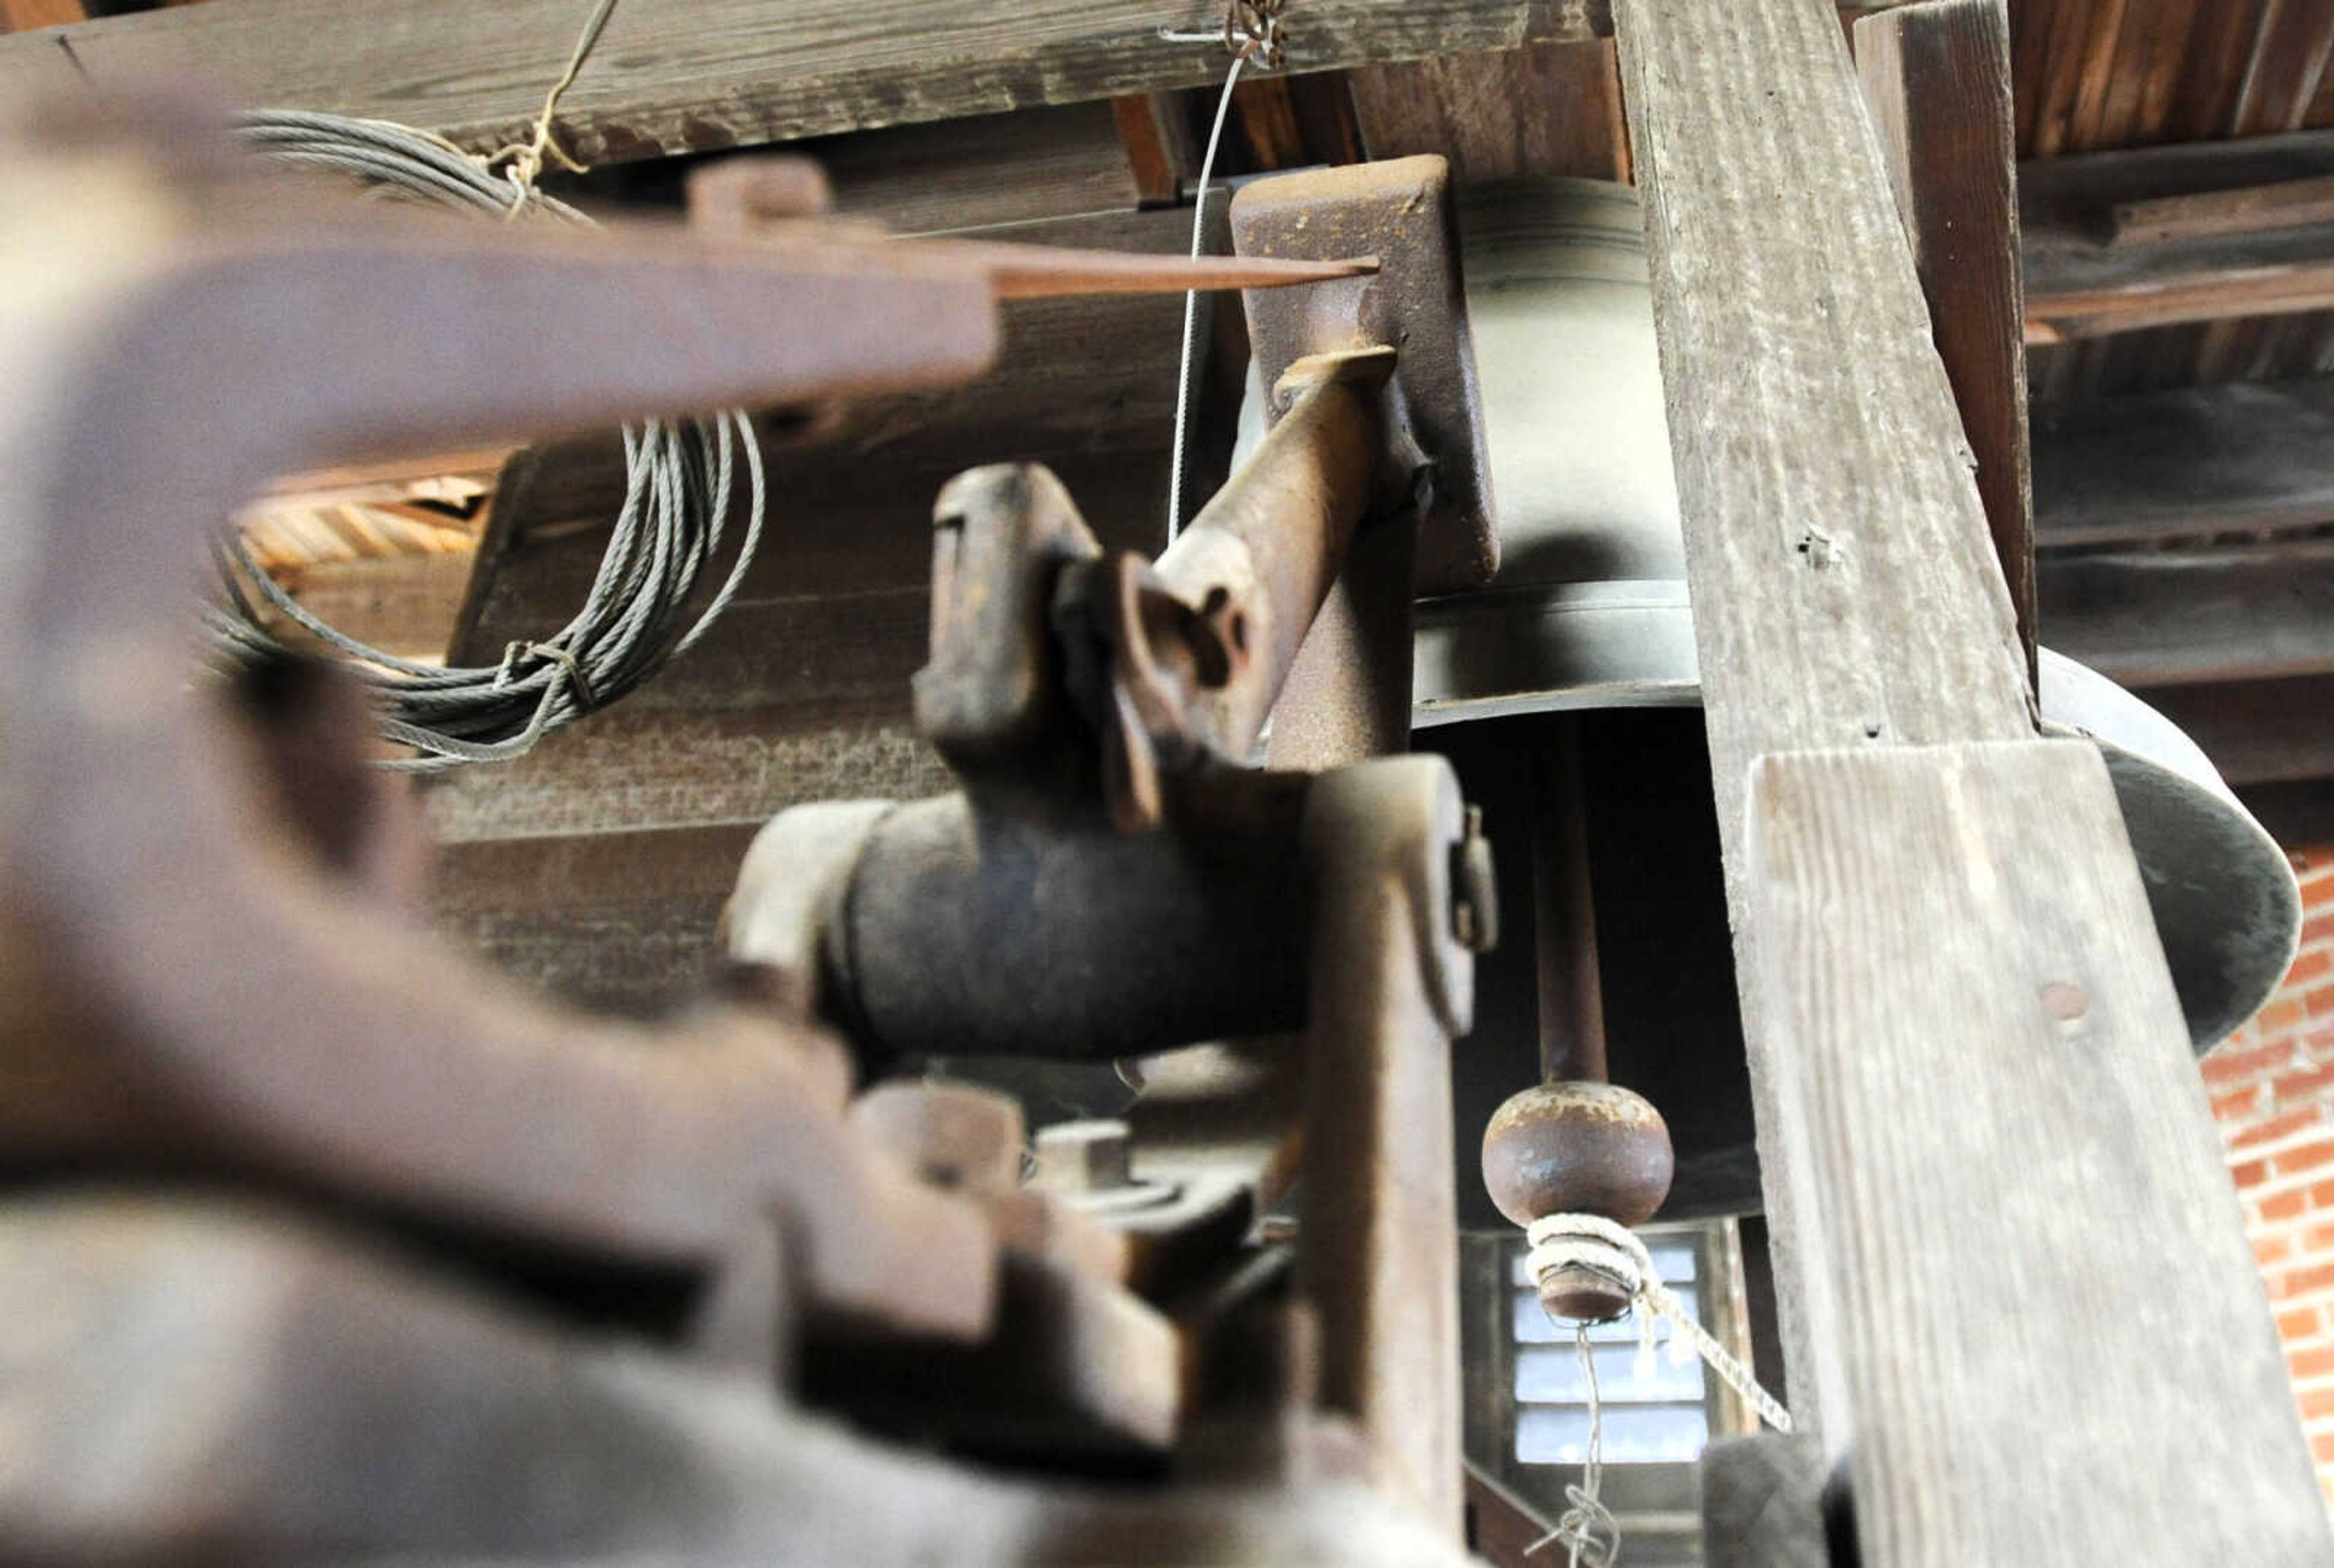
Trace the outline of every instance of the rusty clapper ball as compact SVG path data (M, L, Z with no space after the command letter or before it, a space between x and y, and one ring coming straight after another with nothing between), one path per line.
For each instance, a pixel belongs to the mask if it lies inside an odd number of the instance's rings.
M1483 1139L1481 1162L1486 1188L1502 1214L1521 1227L1556 1213L1592 1213L1632 1227L1652 1217L1668 1193L1673 1172L1673 1153L1666 1125L1652 1103L1631 1091L1601 1082L1545 1083L1513 1095L1491 1116ZM1600 1321L1617 1316L1628 1307L1627 1293L1587 1269L1564 1269L1540 1282L1543 1304L1560 1316Z

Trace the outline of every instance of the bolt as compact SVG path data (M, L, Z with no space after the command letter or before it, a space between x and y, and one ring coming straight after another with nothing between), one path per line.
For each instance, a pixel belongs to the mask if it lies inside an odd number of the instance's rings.
M1468 805L1464 834L1452 852L1452 925L1454 937L1461 947L1476 953L1490 952L1498 941L1498 898L1491 847L1482 832L1480 807Z
M1124 1188L1131 1184L1130 1130L1125 1122L1114 1120L1090 1120L1059 1123L1041 1130L1036 1139L1037 1169L1032 1185L1058 1193L1095 1193Z

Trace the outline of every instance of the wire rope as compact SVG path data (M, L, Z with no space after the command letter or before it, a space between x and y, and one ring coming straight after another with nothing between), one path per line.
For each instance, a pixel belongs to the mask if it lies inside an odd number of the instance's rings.
M584 604L565 625L542 639L511 643L497 665L447 667L403 659L342 633L311 612L256 563L233 524L217 535L216 559L227 593L204 617L210 644L227 658L251 659L285 651L240 584L246 582L275 612L356 663L383 704L382 735L418 754L381 764L403 771L429 772L524 755L545 734L620 699L701 639L735 597L761 542L767 494L760 451L748 415L736 409L699 418L648 421L622 430L627 490ZM527 188L514 204L514 182L442 139L389 122L295 111L262 111L242 117L237 134L250 149L274 161L355 178L371 193L495 216L591 225L581 211ZM726 548L735 558L701 611L690 609ZM743 520L731 516L743 489Z

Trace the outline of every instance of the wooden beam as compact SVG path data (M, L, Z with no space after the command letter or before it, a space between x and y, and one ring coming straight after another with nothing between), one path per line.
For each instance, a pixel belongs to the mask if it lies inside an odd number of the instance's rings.
M2110 244L2117 245L2153 244L2173 239L2260 232L2334 221L2334 176L2321 176L2232 189L2120 202L2113 209Z
M1615 57L1609 41L1535 43L1520 49L1362 68L1351 73L1355 102L1370 156L1378 159L1432 152L1449 159L1454 179L1462 183L1527 175L1564 176L1625 181L1629 178L1628 149Z
M1847 1461L1860 1561L1867 1564L2184 1563L2223 1553L2294 1565L2334 1561L2278 1346L2112 787L2094 747L2036 739L2015 629L1881 159L1832 8L1819 0L1615 0L1615 18L1648 247L1767 1198L1786 1312L1794 1410ZM2208 1446L2166 1440L2161 1411L2215 1436Z
M2030 341L2075 337L2234 316L2285 313L2334 307L2334 224L2324 221L2270 228L2194 225L2156 243L2140 244L2118 230L2117 209L2165 210L2150 205L2168 201L2213 211L2255 189L2334 177L2334 133L2320 131L2225 142L2174 145L2038 160L2022 166L2020 176Z
M2334 672L2334 540L2287 545L2070 556L2046 560L2042 576L2041 622L2046 643L2127 686L2137 688ZM2324 722L2334 730L2334 712Z
M2023 301L2017 208L2009 24L2003 0L1924 0L1857 21L1853 33L1857 65L1929 310L1934 341L1952 385L1995 548L2032 677L2035 630L2034 526L2029 462Z
M1225 70L1221 48L1162 42L1160 30L1205 27L1220 7L1192 0L1037 0L1005 6L980 0L624 0L562 104L555 129L567 149L592 165L1217 83ZM485 8L461 0L415 0L387 9L368 0L237 0L83 23L63 34L90 75L101 83L197 76L245 102L399 120L483 151L521 140L591 8L574 0L514 0ZM1595 36L1610 27L1602 0L1307 0L1286 19L1287 71L1301 72ZM0 102L23 101L39 89L78 90L72 64L49 39L0 39Z
M1814 1321L1810 1398L1827 1435L1855 1434L1847 1457L1863 1564L2182 1564L2215 1558L2292 1565L2334 1562L2324 1509L2232 1181L2103 762L2086 742L2032 741L1766 758L1753 772L1750 844L1761 940L1755 976L1788 1117L1760 1120L1762 1158L1807 1205L1819 1275L1801 1304Z
M2130 396L2071 407L2050 415L2035 431L2033 465L2038 541L2046 547L2127 544L2296 529L2334 521L2334 376L2271 383L2235 382Z

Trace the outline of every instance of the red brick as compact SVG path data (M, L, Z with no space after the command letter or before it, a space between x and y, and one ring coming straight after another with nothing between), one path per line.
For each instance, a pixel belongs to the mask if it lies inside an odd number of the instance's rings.
M2301 946L2308 947L2321 940L2334 938L2334 907L2321 907L2323 899L2313 901L2310 907L2312 911L2303 924L2300 938Z
M2320 1220L2313 1222L2301 1232L2298 1245L2303 1252L2313 1256L2322 1254L2334 1254L2334 1221Z
M2310 1440L2314 1459L2320 1465L2334 1464L2334 1432L2314 1434Z
M2334 1290L2334 1261L2323 1261L2280 1273L2271 1282L2271 1294L2279 1299L2285 1299Z
M2306 1100L2323 1100L2334 1087L2334 1062L2321 1062L2305 1069L2278 1074L2271 1082L2272 1102L2281 1106ZM2220 1102L2217 1099L2214 1102L2214 1115L2221 1118Z
M2300 1395L2299 1400L2305 1420L2334 1416L2334 1387L2310 1390Z
M2215 1122L2233 1134L2242 1130L2256 1117L2274 1108L2276 1092L2273 1088L2264 1094L2265 1083L2257 1082L2213 1096L2210 1101L2211 1113Z
M2287 1359L2291 1380L2298 1383L2334 1376L2334 1343L2294 1349L2289 1352Z
M2322 1324L2320 1311L2316 1304L2280 1311L2275 1317L2281 1339L2290 1346L2305 1343L2319 1338Z
M2236 1184L2242 1188L2260 1185L2268 1176L2268 1162L2264 1159L2252 1159L2232 1167L2232 1175Z
M2248 1083L2295 1064L2293 1047L2290 1042L2277 1041L2240 1047L2224 1046L2204 1058L2200 1067L2206 1083L2215 1091L2223 1091ZM2301 1005L2297 999L2295 1005L2299 1013Z
M2273 1170L2281 1177L2310 1169L2334 1161L2334 1140L2321 1140L2279 1151L2272 1159ZM2316 1119L2318 1112L2315 1109L2306 1111L2286 1113L2290 1115L2302 1115L2310 1120ZM2329 1191L2329 1201L2334 1201L2334 1183L2322 1183ZM2315 1206L2317 1188L2312 1188L2312 1201ZM2271 1118L2272 1122L2284 1121L2285 1117Z
M2235 1128L2228 1140L2232 1150L2242 1150L2282 1140L2324 1119L2324 1107L2313 1104L2304 1104ZM2278 1157L2280 1170L2305 1169L2301 1166L2287 1166L2284 1154ZM2326 1143L2330 1157L2334 1157L2334 1140Z
M2308 1189L2308 1205L2314 1208L2334 1208L2334 1180L2321 1180L2313 1184Z
M2320 948L2304 950L2299 954L2281 984L2281 988L2288 990L2305 986L2334 973L2334 950Z
M2306 1013L2313 1022L2320 1017L2334 1016L2334 984L2325 984L2305 992L2302 998Z
M2257 1263L2265 1269L2273 1265L2287 1261L2294 1255L2294 1246L2291 1236L2282 1234L2254 1236L2252 1243Z
M2249 1024L2249 1035L2241 1037L2242 1044L2232 1047L2236 1050L2249 1049L2254 1046L2275 1046L2288 1043L2286 1038L2307 1024L2307 1014L2300 997L2281 994L2273 996Z

